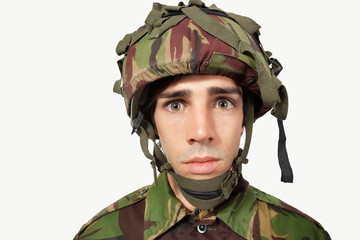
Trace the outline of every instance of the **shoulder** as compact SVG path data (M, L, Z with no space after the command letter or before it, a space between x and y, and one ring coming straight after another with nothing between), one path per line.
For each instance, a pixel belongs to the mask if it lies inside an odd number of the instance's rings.
M118 200L102 210L98 213L85 224L81 228L77 234L74 239L98 239L107 238L106 236L107 234L114 235L121 235L123 234L119 226L118 219L119 211L127 209L136 208L136 205L140 204L147 196L147 192L150 186L145 186L133 192ZM85 236L89 236L91 238L86 238Z
M321 225L321 224L308 215L286 203L277 198L254 187L250 186L248 190L252 190L257 200L258 210L259 208L258 214L260 225L260 231L266 229L271 229L271 235L281 238L284 237L291 239L330 239L330 237Z

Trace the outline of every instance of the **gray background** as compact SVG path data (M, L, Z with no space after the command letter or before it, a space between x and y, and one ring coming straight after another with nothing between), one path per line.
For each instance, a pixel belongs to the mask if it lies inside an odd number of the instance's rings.
M101 209L130 192L152 182L152 172L149 162L142 154L137 135L130 135L131 130L121 96L112 92L113 83L119 78L115 48L117 43L125 34L133 31L142 25L152 5L150 0L127 1L114 0L100 1L86 0L40 1L20 1L1 1L0 16L0 182L1 186L0 211L1 239L71 239L82 225ZM279 77L287 87L290 99L289 115L285 123L288 150L295 176L295 184L280 184L280 173L276 157L278 133L276 119L269 114L256 122L249 156L250 162L243 168L244 176L255 186L293 205L321 222L334 239L354 239L360 212L358 206L358 137L359 133L358 94L358 62L360 37L356 23L360 21L356 1L347 0L341 1L244 1L222 0L217 2L217 6L225 10L252 17L262 26L262 42L265 49L273 52L285 67ZM178 1L165 0L161 3L176 5ZM205 1L209 5L215 1Z

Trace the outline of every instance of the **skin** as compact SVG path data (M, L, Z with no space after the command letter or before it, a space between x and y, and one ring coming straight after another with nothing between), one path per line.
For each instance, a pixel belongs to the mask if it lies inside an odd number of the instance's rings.
M223 76L209 75L186 75L181 77L161 92L157 98L154 118L161 144L168 161L171 165L176 173L185 177L193 179L209 179L221 175L231 168L233 161L237 154L240 142L241 136L244 130L242 125L243 119L243 106L241 90L232 79ZM190 210L194 210L194 207L184 198L170 175L168 175L169 184L178 199Z

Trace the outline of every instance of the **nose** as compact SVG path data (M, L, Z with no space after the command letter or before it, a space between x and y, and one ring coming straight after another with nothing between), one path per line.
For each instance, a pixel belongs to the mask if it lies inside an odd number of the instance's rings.
M186 141L191 145L196 143L203 144L207 144L213 141L215 136L215 131L214 120L209 109L192 109L188 114L186 121L186 127L187 125L186 134Z

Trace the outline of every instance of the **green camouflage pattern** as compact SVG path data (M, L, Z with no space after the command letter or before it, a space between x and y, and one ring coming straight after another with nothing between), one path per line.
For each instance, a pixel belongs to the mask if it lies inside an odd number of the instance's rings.
M135 94L146 85L161 78L182 74L206 74L223 75L234 79L247 88L257 96L257 102L255 112L255 119L261 116L281 101L278 90L282 85L269 67L270 61L268 56L263 49L257 38L260 26L250 19L233 14L226 14L229 16L209 15L205 14L204 19L195 21L186 15L188 8L204 7L201 1L191 1L199 3L177 8L185 14L162 18L163 14L170 13L169 7L159 4L154 4L154 9L149 15L145 25L132 34L126 35L124 39L118 43L117 52L120 55L126 54L119 62L122 79L115 83L114 91L122 94L129 114L135 117L137 112L131 114L130 101ZM222 39L222 34L214 35L200 27L203 21L214 20L220 32L228 33L230 40ZM286 118L286 113L282 113L282 118ZM221 11L213 6L209 8Z
M188 213L188 212L174 195L167 182L166 174L160 174L158 185L142 188L121 199L103 210L82 227L74 240L127 239L155 239L165 234L173 229ZM245 185L244 191L242 191L233 196L222 205L211 218L217 218L221 220L233 231L240 237L235 239L281 240L313 240L330 239L328 233L322 228L320 224L308 216L278 199L259 190L249 185ZM139 203L145 203L144 217L140 222L136 223L134 227L140 231L144 225L144 230L140 238L133 238L123 233L129 230L120 228L121 218L130 218L130 216L120 214L121 210L135 205ZM212 219L206 219L209 210L205 210L197 215L196 219L200 221L209 221Z

